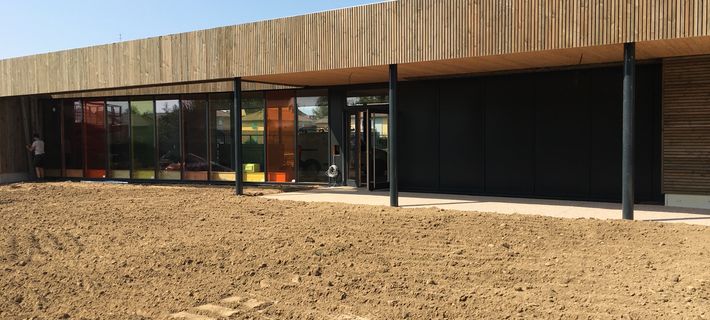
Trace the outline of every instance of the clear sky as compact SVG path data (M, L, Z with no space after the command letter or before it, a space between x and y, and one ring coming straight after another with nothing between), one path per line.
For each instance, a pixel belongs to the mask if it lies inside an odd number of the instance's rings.
M383 0L124 0L0 0L0 59L115 42L223 26L321 11L378 2Z

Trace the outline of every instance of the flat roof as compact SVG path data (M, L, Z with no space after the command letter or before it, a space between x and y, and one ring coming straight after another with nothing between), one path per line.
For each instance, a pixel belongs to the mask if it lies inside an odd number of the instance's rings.
M402 64L401 76L410 78L490 71L620 61L620 45L626 42L638 42L640 55L648 58L709 53L710 23L707 6L689 5L679 9L664 1L642 1L636 6L621 0L598 1L592 5L577 1L543 1L535 0L508 2L493 0L398 0L263 21L9 59L0 60L0 96L54 93L225 80L240 76L246 80L288 85L313 85L376 82L386 78L386 65Z

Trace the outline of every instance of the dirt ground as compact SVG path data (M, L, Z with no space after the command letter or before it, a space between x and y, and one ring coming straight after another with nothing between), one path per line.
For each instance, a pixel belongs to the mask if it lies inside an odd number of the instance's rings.
M221 316L239 319L495 319L522 318L572 319L710 319L710 228L690 225L580 219L570 220L529 216L328 204L285 202L254 197L235 197L230 188L212 187L113 185L76 183L0 185L0 319L168 319L173 315L187 319L215 319Z

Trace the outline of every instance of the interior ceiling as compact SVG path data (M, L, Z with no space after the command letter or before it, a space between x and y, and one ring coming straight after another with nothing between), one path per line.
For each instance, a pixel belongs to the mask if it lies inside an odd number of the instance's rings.
M450 77L507 71L600 64L609 63L621 63L623 59L623 44L612 45L502 55L471 58L400 64L398 68L399 72L399 79L403 81L451 76ZM320 86L388 82L388 65L373 67L344 69L324 71L245 77L244 80L268 83L298 86ZM710 54L710 37L696 37L679 39L642 42L636 44L636 51L637 60L645 60L674 57Z

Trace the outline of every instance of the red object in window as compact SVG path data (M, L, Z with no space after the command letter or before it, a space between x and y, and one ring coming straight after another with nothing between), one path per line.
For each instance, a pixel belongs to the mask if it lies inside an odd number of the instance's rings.
M295 179L295 91L278 91L276 92L267 92L266 97L266 157L267 181L272 182L289 182Z
M106 145L105 110L104 101L84 101L83 120L84 132L84 152L85 174L86 178L106 178L106 154L107 150Z

